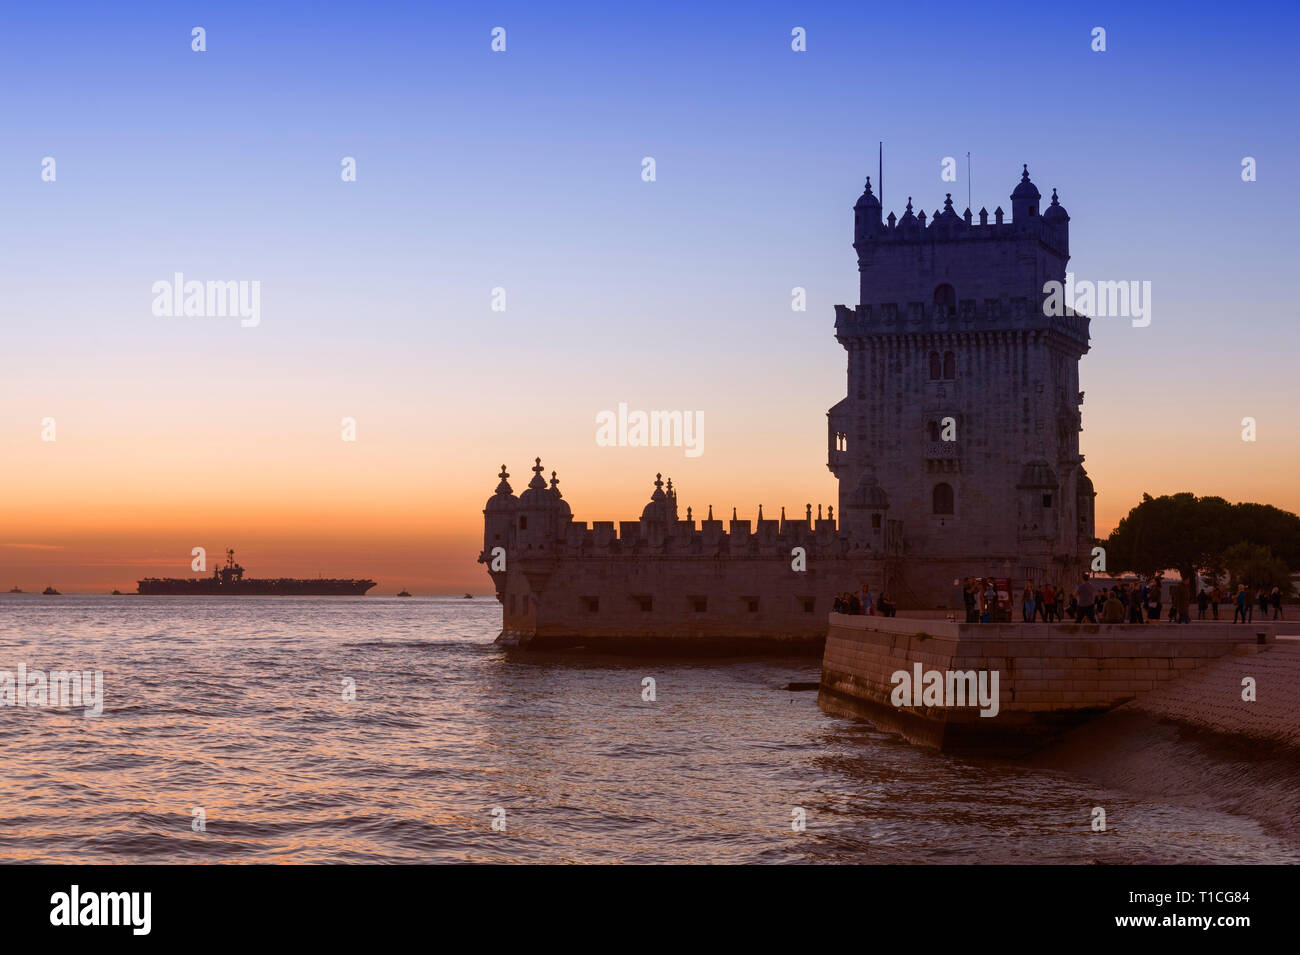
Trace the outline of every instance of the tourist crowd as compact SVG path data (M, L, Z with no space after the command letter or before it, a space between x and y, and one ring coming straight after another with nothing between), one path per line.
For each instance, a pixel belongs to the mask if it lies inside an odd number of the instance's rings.
M833 612L854 615L879 615L889 617L895 616L896 609L888 594L882 593L878 595L873 594L868 585L863 584L860 593L846 592L836 595L833 602Z
M1189 623L1185 583L1179 579L1170 588L1167 619L1163 601L1165 590L1163 575L1099 586L1085 574L1073 591L1051 584L1035 585L1027 582L1019 599L1022 622L1159 623L1163 618L1172 623ZM1243 583L1232 596L1218 586L1198 590L1191 602L1197 607L1197 619L1220 619L1220 606L1230 602L1234 608L1233 622L1251 623L1257 606L1262 619L1283 619L1281 589L1259 588L1253 599ZM966 623L1010 622L1013 615L1008 602L1001 599L995 578L967 577L962 584ZM875 595L865 583L859 592L846 592L835 595L832 612L854 615L896 616L896 606L886 593Z
M1157 623L1164 619L1172 623L1190 623L1186 585L1181 579L1171 586L1167 618L1163 617L1164 579L1159 573L1152 578L1097 587L1085 574L1065 604L1063 591L1049 584L1038 587L1027 584L1020 598L1023 622L1071 620L1075 622L1112 623ZM1257 605L1264 620L1271 609L1274 621L1282 617L1280 588L1274 586L1271 591L1260 588L1252 599L1245 585L1240 584L1232 601L1234 608L1233 622L1252 623L1254 610ZM1226 593L1216 585L1208 590L1199 589L1192 601L1196 606L1198 619L1219 619L1220 606L1229 600ZM972 623L972 598L967 596L967 619Z

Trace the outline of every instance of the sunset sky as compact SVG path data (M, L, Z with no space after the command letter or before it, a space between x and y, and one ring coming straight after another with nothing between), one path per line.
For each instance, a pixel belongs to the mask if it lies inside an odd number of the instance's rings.
M1296 107L1297 7L1270 3L1203 18L1185 3L1141 12L1125 4L761 4L742 17L679 3L559 14L522 3L448 10L424 4L85 4L16 6L0 38L5 126L0 152L0 590L128 591L145 574L189 576L191 547L233 548L251 576L373 576L377 593L491 591L480 565L482 509L504 461L519 492L539 454L580 521L635 519L659 470L673 477L681 504L751 518L836 500L826 458L825 411L845 394L845 354L833 338L834 304L858 301L851 210L885 140L885 211L966 204L966 152L972 153L972 209L1006 207L1024 161L1045 197L1055 186L1071 216L1071 268L1079 278L1151 281L1152 324L1095 318L1091 353L1082 360L1083 452L1097 491L1098 534L1105 534L1142 495L1188 490L1300 510L1296 274L1300 122ZM596 446L595 415L618 406L702 411L705 452ZM243 328L236 317L155 317L152 286L180 271L189 279L261 282L261 324ZM943 156L961 158L959 183L939 180ZM793 286L807 288L807 312L790 310ZM1257 160L1258 182L1241 181L1242 157ZM807 29L807 52L790 50L793 27ZM1244 416L1257 419L1257 442L1240 440ZM490 51L495 26L507 29L507 52ZM206 29L207 52L191 51L192 27ZM1093 27L1107 29L1107 52L1090 49ZM342 158L356 158L356 182L340 180ZM341 440L342 418L356 419L357 441ZM657 181L641 180L644 156L655 157ZM43 158L56 159L56 181L41 181ZM505 288L506 311L490 309L495 287ZM42 441L44 418L55 419L56 441Z

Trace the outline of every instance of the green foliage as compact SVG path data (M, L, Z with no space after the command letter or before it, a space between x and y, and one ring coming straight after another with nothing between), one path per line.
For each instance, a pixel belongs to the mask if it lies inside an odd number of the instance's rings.
M1231 504L1221 497L1197 497L1189 491L1153 498L1148 494L1121 521L1104 543L1109 572L1130 571L1146 575L1172 568L1182 572L1237 573L1227 556L1231 553L1239 568L1251 567L1250 573L1270 575L1279 586L1289 586L1289 572L1300 569L1300 516L1269 505L1250 503Z
M1267 547L1241 542L1227 549L1223 556L1230 577L1229 586L1232 591L1239 584L1245 584L1252 595L1260 587L1271 590L1275 586L1280 588L1284 596L1288 596L1291 589L1289 569L1283 561L1273 556L1271 550Z

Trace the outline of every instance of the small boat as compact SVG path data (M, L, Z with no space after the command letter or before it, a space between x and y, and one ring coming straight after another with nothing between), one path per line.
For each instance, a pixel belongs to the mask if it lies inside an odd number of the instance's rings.
M52 587L47 585L47 588L43 591L43 595L61 595L61 593Z
M404 589L395 596L402 597L411 597L412 595Z
M110 595L116 596L120 596L121 594L120 590L115 589L111 591Z
M463 599L473 599L473 595L469 593L465 593Z
M12 594L20 594L25 592L18 587L14 585L8 592Z

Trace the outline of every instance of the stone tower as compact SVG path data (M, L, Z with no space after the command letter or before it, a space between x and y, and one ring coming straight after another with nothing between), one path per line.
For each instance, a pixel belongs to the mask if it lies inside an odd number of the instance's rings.
M953 607L954 580L971 575L1009 577L1017 589L1029 581L1071 585L1086 567L1094 541L1093 490L1078 450L1081 426L1078 363L1089 347L1089 319L1083 315L1048 316L1043 308L1045 282L1064 282L1069 255L1069 217L1054 193L1046 210L1026 168L1011 196L1012 219L1005 221L1003 211L956 214L950 196L929 221L908 202L903 217L882 219L882 206L868 185L854 207L854 242L860 275L860 303L855 309L837 305L836 336L848 354L847 396L828 412L828 466L838 480L843 528L855 541L892 555L889 579L902 606Z

